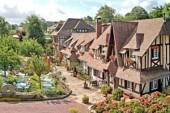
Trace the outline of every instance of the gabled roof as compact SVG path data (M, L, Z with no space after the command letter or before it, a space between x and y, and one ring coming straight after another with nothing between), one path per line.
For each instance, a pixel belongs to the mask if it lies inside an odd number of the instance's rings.
M75 29L86 29L90 32L93 32L95 30L94 27L93 27L85 22L84 20L79 20L79 21L74 28Z
M97 48L101 45L107 45L108 42L107 42L110 35L111 27L111 25L109 25L109 27L96 39L94 41L90 47L92 49L99 49Z
M81 45L85 45L89 43L95 39L96 33L94 32L91 32L87 33L72 33L72 34L71 38L73 38L70 44L69 45L69 46L74 43L76 42L75 47L76 49L77 47L77 46Z
M75 28L83 29L87 29L91 32L94 31L94 28L90 25L84 22L84 20L80 19L72 18L68 18L70 19L66 19L68 20L64 22L64 23L57 34L55 35L61 35L59 36L67 37L71 36L72 33Z
M131 48L131 46L128 46L131 44L132 46L132 43L136 40L136 36L135 35L139 33L145 34L143 35L143 39L141 43L140 48L138 51L134 51L133 54L134 55L139 56L143 56L144 54L153 42L157 37L158 36L159 36L162 30L163 24L164 24L164 20L161 18L153 18L155 19L150 19L140 20L134 21L137 22L137 26L135 30L135 34L134 35L129 37L125 44L124 48Z
M124 44L128 38L134 30L137 24L137 22L128 22L116 21L112 21L113 30L113 34L114 36L110 38L114 38L115 47L115 51L117 56L118 64L120 66L122 66L122 60L120 54L119 56L119 52L122 48Z

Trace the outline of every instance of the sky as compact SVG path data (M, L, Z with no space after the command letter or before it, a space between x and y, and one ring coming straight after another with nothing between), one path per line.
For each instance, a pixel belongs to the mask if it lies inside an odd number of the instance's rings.
M115 12L124 15L128 12L130 12L134 6L141 6L147 10L148 12L154 7L162 5L166 3L170 3L170 0L0 0L0 16L3 16L9 23L14 24L18 24L25 21L27 16L29 16L33 14L35 14L45 19L45 20L52 21L66 20L68 18L82 18L88 15L94 17L97 12L100 8L100 7L105 5L105 4L111 7L117 11Z

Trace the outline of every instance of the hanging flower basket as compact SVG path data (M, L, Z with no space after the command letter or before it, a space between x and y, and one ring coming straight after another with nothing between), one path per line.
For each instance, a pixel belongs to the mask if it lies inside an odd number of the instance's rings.
M114 57L116 56L113 55L109 56L110 61L111 60L114 60L116 58Z

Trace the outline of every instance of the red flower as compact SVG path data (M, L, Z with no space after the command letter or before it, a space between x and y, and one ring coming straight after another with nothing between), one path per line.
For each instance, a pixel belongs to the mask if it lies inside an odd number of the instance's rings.
M153 104L154 108L158 108L159 106L159 104L154 104L154 106Z

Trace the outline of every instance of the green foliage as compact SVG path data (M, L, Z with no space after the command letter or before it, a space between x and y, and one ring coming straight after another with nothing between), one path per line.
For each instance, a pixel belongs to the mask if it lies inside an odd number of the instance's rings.
M8 26L8 24L3 17L0 16L0 37L4 37L8 35L9 31Z
M115 100L120 100L123 94L123 91L119 89L116 89L112 91L112 98Z
M3 85L3 80L1 76L0 77L0 92L1 90L1 89Z
M34 15L32 15L33 16L29 16L27 19L27 22L25 26L27 35L28 35L28 38L33 38L37 40L38 42L39 43L43 45L44 47L45 42L45 38L43 28L44 30L43 26L44 28L44 22L42 22L42 20L38 17Z
M156 7L152 9L152 10L149 14L150 19L151 18L154 18L163 17L163 7L161 5L160 7Z
M137 6L133 8L131 12L126 14L125 16L125 20L135 20L144 19L148 19L149 17L149 16L146 10L143 8L139 6Z
M7 78L7 83L13 85L14 81L16 83L18 78L16 76L12 75L8 75Z
M93 22L93 18L91 16L87 16L83 18L84 21L89 22Z
M106 95L106 98L109 91L110 91L110 87L109 86L105 84L105 86L104 84L101 88L101 92Z
M166 3L168 4L165 4L163 8L163 12L165 15L166 19L170 19L170 3Z
M79 113L79 110L76 108L71 108L69 109L70 113Z
M51 89L48 90L43 93L48 97L52 97L56 95L56 91Z
M112 21L114 17L115 11L115 10L110 7L106 5L105 5L101 7L98 11L95 17L96 20L97 16L101 16L102 22L104 23L108 23Z
M10 50L15 51L13 52L19 53L20 49L19 43L20 45L19 41L12 37L8 36L7 36L3 38L0 38L0 49L2 49L6 48L8 52L8 50Z
M33 55L42 56L44 54L44 50L42 46L36 41L38 40L32 39L24 39L22 43L20 45L20 50L22 55L26 57L31 57Z
M6 76L6 72L7 70L11 70L12 71L14 69L18 68L19 65L21 65L20 57L12 50L8 50L7 48L3 48L1 49L0 50L0 70L1 68L4 72L4 76Z
M30 65L29 66L31 71L32 71L38 75L39 79L39 86L41 90L41 83L40 76L43 74L47 74L50 70L47 64L48 63L44 61L46 60L42 57L38 57L34 55L33 55L30 61Z
M89 96L86 94L84 94L82 98L82 102L85 104L88 104L89 102Z

